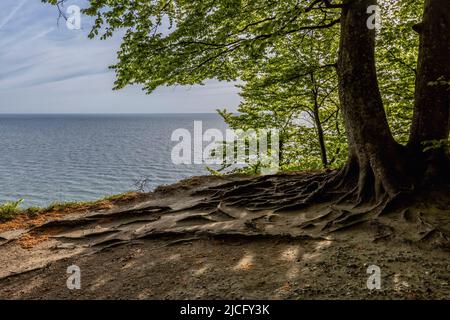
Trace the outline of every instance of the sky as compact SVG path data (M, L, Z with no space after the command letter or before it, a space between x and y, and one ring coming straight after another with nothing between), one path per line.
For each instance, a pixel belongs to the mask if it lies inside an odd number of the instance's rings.
M204 86L183 86L159 88L150 95L146 95L139 86L128 87L119 91L112 91L115 74L107 67L116 62L116 54L121 42L120 34L104 41L97 39L91 40L86 37L93 22L89 17L81 16L81 30L69 30L64 19L58 20L58 12L55 7L41 3L40 0L0 0L0 113L186 113L213 112L218 108L226 108L230 111L235 111L240 101L238 91L232 83L207 80ZM65 10L71 5L86 6L86 0L68 0Z

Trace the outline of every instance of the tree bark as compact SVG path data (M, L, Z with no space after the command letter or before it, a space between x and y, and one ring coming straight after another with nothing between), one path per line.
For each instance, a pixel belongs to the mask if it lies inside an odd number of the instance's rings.
M319 106L317 102L317 97L315 98L316 100L314 106L314 118L317 134L320 150L322 164L324 168L327 168L329 164L328 161L326 146L325 142L324 133L321 121L320 119Z
M423 20L419 28L414 29L420 34L420 42L416 84L415 103L413 120L410 135L409 147L420 155L423 148L423 142L434 140L447 140L449 136L450 124L450 9L450 0L425 0ZM424 165L423 169L425 178L448 177L449 163L445 147L427 152L422 156Z
M318 97L318 90L315 82L315 78L312 72L310 76L313 87L312 92L311 92L314 98L313 101L314 106L313 109L314 121L316 129L320 150L321 157L321 161L323 166L323 168L327 168L329 164L328 161L326 146L325 142L324 133L320 117Z
M353 178L357 181L357 192L359 200L365 197L369 199L377 198L381 194L387 194L392 197L403 190L411 188L411 181L405 178L405 152L401 146L396 143L390 131L383 105L377 79L375 63L375 30L368 29L367 22L370 16L367 12L368 7L377 4L377 0L354 0L347 2L341 13L341 36L338 63L339 93L349 146L349 158L347 164L342 171L346 180Z
M319 106L315 107L315 119L319 144L322 164L324 168L328 168L329 165L328 160L326 147L323 129L322 124L320 120L320 116L318 111L318 107Z

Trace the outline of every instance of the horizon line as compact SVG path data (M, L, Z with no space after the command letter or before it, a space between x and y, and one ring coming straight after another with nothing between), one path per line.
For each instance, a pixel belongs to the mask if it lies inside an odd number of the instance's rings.
M52 112L32 113L24 113L26 112L18 113L10 113L6 112L8 113L0 113L0 117L2 115L141 115L150 114L148 115L155 114L218 114L218 112L112 112L108 113L102 112L95 113L91 112L92 113L79 112L81 113L74 112L56 113Z

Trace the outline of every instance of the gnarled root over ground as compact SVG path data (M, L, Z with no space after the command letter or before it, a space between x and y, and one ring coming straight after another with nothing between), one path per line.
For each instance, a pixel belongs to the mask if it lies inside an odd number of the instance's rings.
M104 297L167 298L284 298L361 297L365 296L414 298L427 297L450 297L448 287L450 264L449 254L450 216L450 188L444 186L425 195L399 195L395 197L379 196L374 202L361 198L357 189L337 184L338 172L287 174L253 177L242 176L208 177L197 177L169 186L160 187L143 200L111 209L61 217L27 229L11 230L0 234L0 292L12 292L21 289L16 297L35 297L41 291L38 284L26 290L26 280L43 284L49 297L70 297L64 282L58 285L57 277L64 278L65 273L52 276L49 272L55 272L70 262L91 268L89 290L76 294L77 298L100 296ZM390 273L386 292L370 293L361 280L367 278L365 267L378 262ZM108 269L116 271L110 276L131 282L129 292L111 288L109 294L101 294L95 282L102 272L109 273ZM157 289L143 289L141 280L146 271L161 272L148 277L161 282ZM328 279L332 274L316 280L318 287L314 288L308 276L319 277L318 271L327 269L338 277L334 280ZM414 267L422 258L429 264L429 277L416 277L423 265ZM328 285L348 276L357 272L359 282L335 284L333 288ZM180 269L179 264L185 264L188 269L182 278L173 278L168 274ZM198 284L211 285L208 281L214 278L214 289L194 289ZM171 290L166 278L179 281L179 290ZM22 244L29 239L38 239L32 248L24 249ZM153 265L140 253L150 251L154 261ZM287 269L275 272L276 261ZM250 277L249 283L238 281L241 276ZM414 279L404 280L406 272L412 273ZM256 281L263 281L266 276L268 283L267 288ZM234 282L236 287L224 292L222 286L227 288ZM280 286L278 291L272 291L273 285ZM182 283L194 291L184 290ZM262 290L251 291L252 285ZM129 255L132 262L122 260ZM122 261L117 266L114 261Z

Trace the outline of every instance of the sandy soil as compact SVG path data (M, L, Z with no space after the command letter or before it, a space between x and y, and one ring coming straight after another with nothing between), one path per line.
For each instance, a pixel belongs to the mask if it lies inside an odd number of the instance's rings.
M219 212L203 207L204 199L196 191L229 183L229 178L209 178L195 180L163 188L144 201L109 210L79 214L65 219L60 217L28 230L10 230L0 234L0 298L7 299L253 299L450 299L450 256L448 247L405 237L393 237L382 222L369 222L337 232L317 233L309 227L298 230L294 227L311 220L311 216L293 212L276 215L272 212L253 212L223 207ZM81 290L68 290L66 282L69 276L66 269L72 265L80 266L81 273ZM367 270L370 265L379 266L381 273L381 289L368 290L367 283L369 276ZM418 226L412 212L408 213L411 226ZM440 214L434 215L440 218L442 229L447 227ZM428 240L430 231L422 231ZM235 182L246 178L235 177Z

